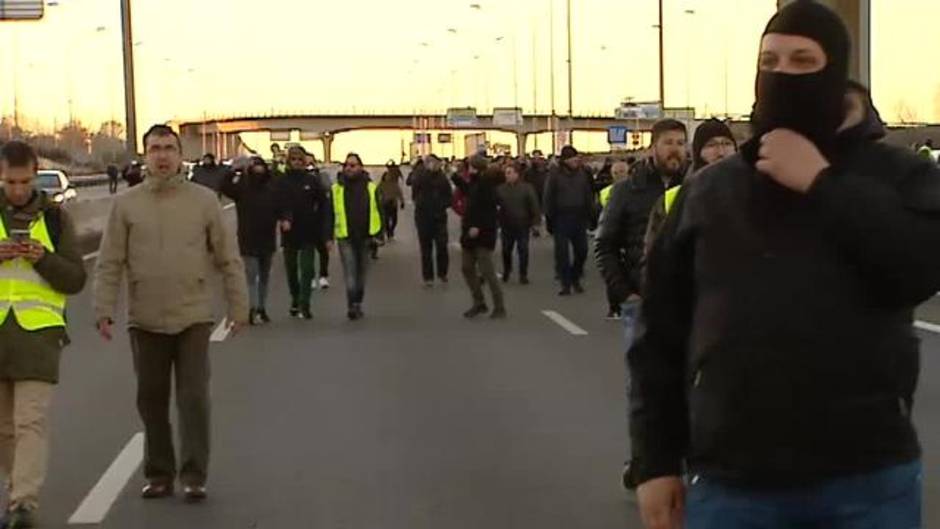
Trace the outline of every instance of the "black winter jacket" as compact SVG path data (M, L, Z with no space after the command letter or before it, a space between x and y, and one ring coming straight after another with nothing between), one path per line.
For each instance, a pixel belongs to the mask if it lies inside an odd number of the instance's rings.
M681 179L677 178L667 184L662 175L650 158L633 166L629 178L614 185L608 205L602 214L595 240L595 256L598 267L616 301L623 302L631 295L640 292L645 245L644 241L650 214L667 189L681 184Z
M550 172L544 190L543 210L550 227L559 216L576 216L588 224L594 216L595 200L592 185L592 178L590 173L585 167L578 171L574 171L562 164Z
M442 171L423 170L414 176L411 183L416 217L419 221L434 221L447 220L447 209L451 206L453 198L453 190L449 181Z
M914 308L940 288L940 169L906 151L869 140L866 131L843 133L839 149L828 157L833 166L822 173L805 196L782 188L738 155L703 170L685 184L649 256L640 332L628 355L631 378L630 429L637 476L641 482L659 476L679 474L684 459L692 472L743 486L768 488L809 485L831 478L869 472L916 459L921 454L910 414L918 375L919 340L912 327Z
M241 255L256 257L273 254L276 248L276 231L279 218L278 201L278 192L270 176L258 178L249 174L237 176L229 171L221 185L221 193L235 202L238 225L238 240Z
M290 220L292 225L290 231L282 233L282 246L296 248L303 246L315 245L333 239L333 218L331 192L316 174L305 171L289 170L275 180L278 193L278 210L282 219Z
M497 182L491 178L476 174L469 183L455 174L452 179L456 187L462 191L466 197L466 211L462 218L461 244L463 248L470 249L479 247L494 250L496 246L498 226L498 211ZM476 227L481 231L477 238L469 238L470 228Z

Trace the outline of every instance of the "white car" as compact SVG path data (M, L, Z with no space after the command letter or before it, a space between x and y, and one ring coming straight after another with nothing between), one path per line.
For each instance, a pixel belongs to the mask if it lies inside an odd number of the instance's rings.
M65 172L58 170L38 170L35 182L36 188L47 193L55 203L63 203L75 200L78 196L76 189L71 184Z

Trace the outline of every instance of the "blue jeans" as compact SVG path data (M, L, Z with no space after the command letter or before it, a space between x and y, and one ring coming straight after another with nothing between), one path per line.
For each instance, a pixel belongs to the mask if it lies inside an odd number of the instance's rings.
M267 254L260 256L243 256L250 300L251 308L265 310L269 287L269 281L272 264L273 254Z
M560 215L554 221L555 268L563 287L570 287L582 279L588 252L587 229L587 224L585 220L576 215Z
M338 242L343 267L347 296L348 305L350 308L361 305L364 298L366 277L369 260L369 244L371 239L356 240L352 239L342 239Z
M736 489L705 479L693 477L687 497L685 529L918 529L922 527L922 466L919 461L862 475L836 479L807 488L782 492L767 492Z

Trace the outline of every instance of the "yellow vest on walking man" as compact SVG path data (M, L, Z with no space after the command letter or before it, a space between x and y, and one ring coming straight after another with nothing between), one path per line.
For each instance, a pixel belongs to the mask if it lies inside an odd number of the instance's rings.
M26 527L35 523L41 488L45 480L49 441L47 413L59 378L59 360L62 348L67 344L65 308L67 296L77 294L85 287L86 274L74 227L67 211L61 209L45 193L36 190L35 182L38 160L32 148L23 142L13 141L5 144L0 151L0 178L3 182L0 197L0 478L9 483L9 505L0 522L0 526Z

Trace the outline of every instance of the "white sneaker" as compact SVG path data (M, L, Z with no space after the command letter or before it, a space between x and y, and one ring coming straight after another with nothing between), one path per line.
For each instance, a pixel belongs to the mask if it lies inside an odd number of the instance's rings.
M330 288L330 284L328 278L322 276L319 280L319 288L322 289L328 289Z

